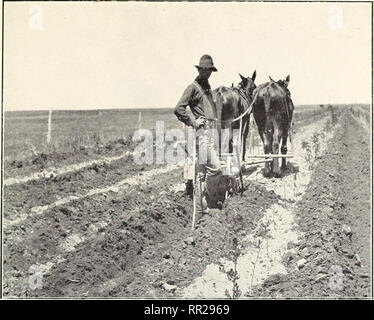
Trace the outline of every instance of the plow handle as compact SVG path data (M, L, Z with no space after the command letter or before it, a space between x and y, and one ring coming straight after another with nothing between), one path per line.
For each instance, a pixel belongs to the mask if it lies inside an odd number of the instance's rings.
M192 225L191 230L193 231L195 228L196 210L196 139L193 144L193 210L192 221Z

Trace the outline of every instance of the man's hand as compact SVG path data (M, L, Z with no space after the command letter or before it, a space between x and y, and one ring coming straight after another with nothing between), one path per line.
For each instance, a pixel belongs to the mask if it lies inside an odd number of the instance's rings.
M193 124L195 129L197 129L201 127L205 122L205 119L203 117L199 117L199 118L195 120Z

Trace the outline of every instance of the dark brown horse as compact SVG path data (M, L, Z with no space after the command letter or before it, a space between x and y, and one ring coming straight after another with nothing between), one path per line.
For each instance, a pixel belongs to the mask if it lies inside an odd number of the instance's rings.
M219 87L213 91L213 97L217 110L219 142L219 148L221 154L221 147L222 129L229 129L229 153L233 153L233 130L235 129L240 130L240 120L233 122L231 121L243 114L249 107L252 101L252 93L256 86L254 83L256 76L256 71L254 71L252 77L245 77L239 74L241 81L238 86L229 88L223 86ZM242 160L244 160L246 151L245 142L248 135L250 114L248 112L242 119L242 126L241 131L243 149L242 154ZM240 154L240 149L236 151Z
M258 95L253 105L253 115L258 128L259 134L264 145L264 153L267 154L271 153L274 154L279 154L279 146L282 139L281 152L283 155L287 154L287 140L290 127L292 121L293 109L293 105L287 87L289 80L289 76L284 80L276 82L270 78L271 81L260 85L254 90L253 95L254 96ZM264 176L270 176L271 172L277 177L281 177L281 172L279 167L278 158L274 158L273 162L267 162L265 165ZM286 169L286 159L282 158L282 170Z

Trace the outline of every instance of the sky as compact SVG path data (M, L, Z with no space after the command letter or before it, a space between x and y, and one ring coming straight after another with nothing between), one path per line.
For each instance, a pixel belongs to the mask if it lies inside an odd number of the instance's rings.
M289 87L295 104L316 104L371 103L371 6L367 3L245 3L241 2L211 3L77 2L6 2L4 12L4 110L92 109L103 108L131 108L174 107L188 84L196 77L196 65L203 54L210 54L218 70L210 78L212 89L222 85L229 86L240 81L238 73L248 76L257 71L256 85L267 81L269 76L277 80L290 75Z

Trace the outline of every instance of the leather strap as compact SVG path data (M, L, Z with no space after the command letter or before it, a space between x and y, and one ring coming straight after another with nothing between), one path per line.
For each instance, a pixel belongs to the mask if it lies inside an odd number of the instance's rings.
M203 101L204 107L204 114L206 119L211 120L216 120L218 119L214 117L215 115L215 111L214 113L215 107L212 103L207 95L201 87L195 80L193 83L193 84L203 96L203 99L207 100L210 108L210 110L207 110L207 106L205 102L206 101Z

